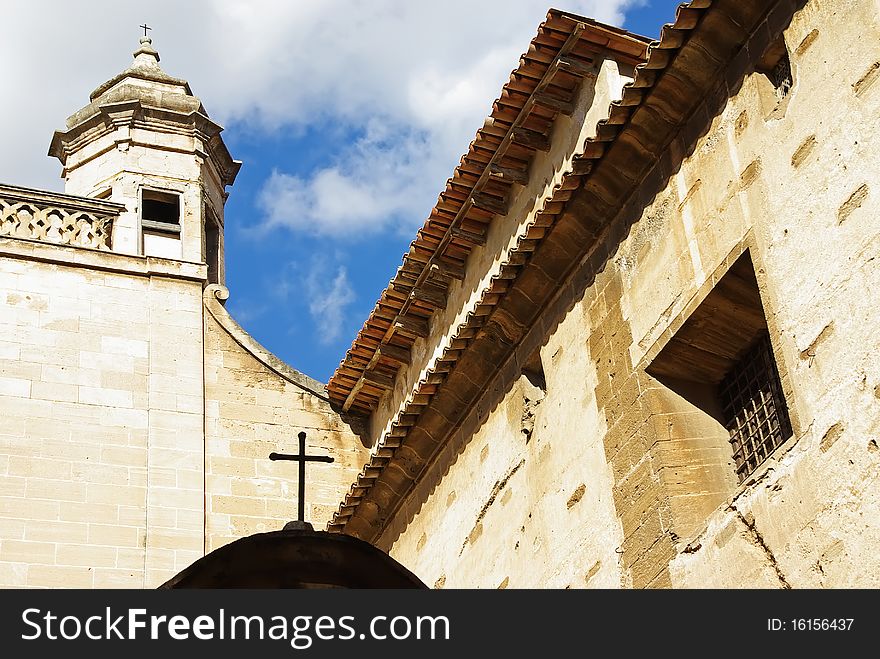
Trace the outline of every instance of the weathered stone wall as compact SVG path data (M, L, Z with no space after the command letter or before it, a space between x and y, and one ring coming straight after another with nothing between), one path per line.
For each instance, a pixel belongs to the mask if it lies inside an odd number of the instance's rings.
M334 456L334 463L311 463L307 464L306 517L319 531L325 526L345 492L366 460L367 450L353 430L330 406L323 385L292 369L262 348L230 318L218 300L228 297L226 289L211 286L206 291L205 337L206 423L207 550L211 551L231 541L253 533L280 530L287 521L296 518L298 503L298 464L287 461L269 461L270 452L295 453L299 451L297 435L301 430L307 433L306 449L309 454Z
M431 586L442 587L512 587L516 588L617 587L622 577L617 552L623 539L611 496L612 475L606 463L601 439L605 430L605 420L599 413L592 390L596 385L596 371L584 349L583 337L589 333L589 322L580 304L540 350L540 359L530 358L525 373L500 380L476 407L491 409L482 425L479 412L471 417L457 440L446 446L394 523L390 525L379 544Z
M688 150L672 155L681 163L647 209L628 208L615 220L607 235L624 237L608 262L582 265L597 274L585 289L561 293L570 297L566 318L543 317L535 326L553 329L519 348L516 363L525 366L529 352L539 345L548 392L536 409L531 439L526 444L514 419L524 397L519 371L506 363L471 417L483 420L465 428L439 458L385 532L380 543L427 582L459 586L630 585L636 587L877 587L880 505L871 494L880 466L877 438L880 422L880 338L874 330L880 272L874 262L880 240L873 222L879 208L872 173L880 170L874 118L880 114L880 26L876 2L813 0L796 14L784 34L793 70L794 88L782 100L764 74L730 71L729 99L720 111L696 112L685 130L698 137ZM653 361L736 260L747 251L753 267L795 434L750 478L738 485L722 429L710 415L647 373ZM771 38L764 25L749 46L753 63Z
M685 198L682 223L692 217L702 280L751 227L753 257L796 436L760 476L731 492L726 503L705 519L702 533L696 534L672 562L670 572L675 586L878 587L878 547L880 540L880 502L872 494L880 468L877 439L880 428L880 403L876 394L880 378L880 339L875 332L880 271L874 262L878 251L876 172L880 171L875 119L880 113L880 86L876 85L880 63L880 7L874 2L814 0L796 14L785 35L796 83L787 101L777 104L766 76L751 75L688 160L676 180L677 194Z
M201 288L204 266L125 256L0 238L0 444L0 587L134 587L158 585L201 555L203 535L203 494Z
M581 305L562 325L549 343L545 336L522 352L517 364L531 363L546 376L546 395L517 368L501 368L497 384L471 412L467 425L446 447L377 544L431 585L454 587L608 587L620 584L621 574L616 550L622 540L610 496L611 476L605 465L601 442L605 421L598 415L591 389L584 388L592 367L582 345L590 324ZM506 252L563 175L574 153L578 153L626 82L630 80L613 60L604 60L580 90L575 114L557 119L549 153L538 155L531 167L531 179L514 200L508 215L493 222L485 247L472 253L465 281L450 293L450 305L432 320L432 328L456 326L480 299L481 289L496 271ZM374 432L383 428L393 401L385 400L373 420ZM577 537L578 553L549 541L549 537ZM448 340L445 335L433 335L424 342L439 352ZM425 363L416 358L409 374L412 378ZM590 520L603 520L585 533L578 531ZM588 472L572 467L589 464L595 469ZM418 340L413 354L418 356L422 342Z

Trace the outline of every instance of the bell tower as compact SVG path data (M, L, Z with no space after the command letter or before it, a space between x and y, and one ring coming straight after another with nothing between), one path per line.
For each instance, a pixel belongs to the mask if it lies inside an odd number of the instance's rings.
M118 202L127 208L116 221L112 231L112 252L208 264L208 283L224 283L223 230L226 189L234 180L242 163L232 158L220 135L222 127L210 119L199 98L194 96L187 81L168 75L159 64L160 58L148 36L143 36L130 67L93 90L88 105L68 117L65 130L55 132L48 153L61 161L66 193Z

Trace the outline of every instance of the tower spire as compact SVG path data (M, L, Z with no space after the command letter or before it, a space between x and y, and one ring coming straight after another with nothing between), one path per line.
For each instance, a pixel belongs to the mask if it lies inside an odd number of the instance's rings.
M140 26L144 31L144 36L140 37L139 42L139 48L133 53L134 57L134 66L139 66L158 67L158 63L160 59L158 52L152 46L152 41L147 32L153 29L146 23Z

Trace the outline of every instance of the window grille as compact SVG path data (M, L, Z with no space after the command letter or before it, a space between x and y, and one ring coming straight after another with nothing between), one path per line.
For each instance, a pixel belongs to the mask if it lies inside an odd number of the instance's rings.
M792 433L790 421L768 334L765 333L725 377L720 386L720 394L726 426L729 431L738 478L742 482L780 445L790 437Z

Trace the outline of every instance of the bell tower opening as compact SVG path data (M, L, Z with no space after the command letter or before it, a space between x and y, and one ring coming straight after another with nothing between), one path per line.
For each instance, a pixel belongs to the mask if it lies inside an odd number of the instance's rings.
M143 189L141 196L141 214L142 226L146 229L179 233L181 216L179 195L172 193Z
M208 284L224 284L221 269L222 265L221 250L221 240L222 230L219 221L214 214L208 211L205 227L205 259L208 269Z

